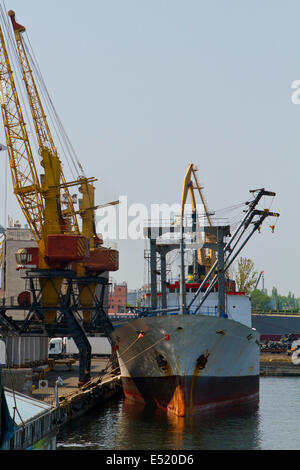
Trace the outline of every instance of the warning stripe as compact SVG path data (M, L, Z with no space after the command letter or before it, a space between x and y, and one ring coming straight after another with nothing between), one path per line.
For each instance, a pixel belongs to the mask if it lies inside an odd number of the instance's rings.
M78 256L82 256L84 255L85 247L84 239L83 238L79 238L77 244L77 252Z

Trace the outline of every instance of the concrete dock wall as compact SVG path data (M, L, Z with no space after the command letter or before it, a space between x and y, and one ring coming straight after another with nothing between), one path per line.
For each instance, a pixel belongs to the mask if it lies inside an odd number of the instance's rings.
M294 364L291 359L291 356L289 356L285 353L278 354L274 353L275 354L267 353L261 353L260 362L260 376L300 376L300 364L298 365Z
M42 447L55 450L56 437L60 427L77 418L95 406L105 402L114 396L122 393L121 380L119 376L109 377L96 379L90 382L87 386L68 395L59 397L59 405L52 408L49 412L38 418L26 423L25 426L20 426L11 439L6 442L4 450L19 450Z
M76 393L66 396L59 396L59 406L55 408L56 423L60 426L65 424L79 417L97 405L105 402L114 396L122 393L122 384L120 375L115 377L110 377L103 380L99 379L91 382L86 388L82 388Z

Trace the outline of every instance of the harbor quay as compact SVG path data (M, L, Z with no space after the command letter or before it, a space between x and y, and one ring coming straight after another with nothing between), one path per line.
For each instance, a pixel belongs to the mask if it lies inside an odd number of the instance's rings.
M91 380L84 386L78 388L78 371L79 363L73 359L66 359L50 360L48 364L31 369L22 368L16 369L3 370L2 375L8 401L11 400L20 414L14 416L15 423L19 421L19 427L6 442L2 450L17 450L42 448L52 450L56 448L56 438L60 430L70 422L75 420L86 413L94 407L108 402L112 397L123 396L123 389L118 369L113 369L108 358L92 358L91 365ZM300 365L294 364L287 353L271 353L261 352L260 357L260 376L300 376ZM17 397L13 397L13 386L24 391L24 378L28 389L28 380L31 370L32 382L31 391L26 394L15 393ZM28 419L23 413L25 409L23 404L27 401L27 408L30 403L40 410Z
M121 377L113 370L107 368L108 358L93 358L91 362L91 380L82 387L78 388L78 361L70 360L64 360L50 361L47 366L42 366L32 370L32 392L28 395L17 393L13 398L14 391L9 387L15 382L19 389L23 387L20 377L22 369L3 370L3 379L7 400L11 399L19 414L14 416L14 420L19 422L18 430L14 431L10 439L6 441L4 450L19 450L35 448L34 444L38 442L42 446L43 450L47 449L52 450L56 448L56 437L61 427L82 415L94 407L106 402L113 397L122 394ZM26 420L26 414L24 404L27 400L26 407L40 407L39 413ZM24 376L28 379L30 369L26 369ZM18 381L13 381L15 376L19 376Z
M262 352L260 356L260 376L280 376L284 377L293 376L300 376L300 365L292 363L291 357L286 352L278 353L268 353Z

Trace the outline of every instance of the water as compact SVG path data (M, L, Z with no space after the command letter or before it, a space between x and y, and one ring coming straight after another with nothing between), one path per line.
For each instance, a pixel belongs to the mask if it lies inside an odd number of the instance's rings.
M151 408L127 405L123 398L112 400L103 407L94 410L65 427L58 437L57 450L64 450L300 450L299 432L300 414L300 377L260 377L260 402L254 409L245 408L233 411L223 411L216 414L211 413L201 416L178 418Z

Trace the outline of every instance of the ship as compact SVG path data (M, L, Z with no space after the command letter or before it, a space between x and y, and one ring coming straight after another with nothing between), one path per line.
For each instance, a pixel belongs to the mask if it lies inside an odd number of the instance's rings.
M262 196L275 194L263 189L251 191L255 199L247 203L246 214L232 235L230 225L203 225L200 229L195 222L189 229L194 234L192 245L195 261L188 268L188 277L186 278L184 254L186 234L189 230L184 224L182 211L180 215L179 240L173 246L159 243L159 238L175 230L174 223L166 227L145 227L144 232L150 240L151 291L148 295L149 304L140 308L139 316L116 327L112 335L120 369L125 398L128 403L151 405L180 417L224 407L259 403L260 333L252 326L250 297L243 292L237 292L235 282L227 277L228 270L252 235L259 230L266 217L280 215L264 210L258 210L257 206ZM180 280L174 283L166 283L166 253L173 249L179 249L181 255ZM161 257L160 269L161 283L161 293L157 291L156 276L157 272L156 259L157 251ZM191 187L187 172L184 187ZM204 242L200 242L196 232L202 232ZM210 255L208 264L205 249ZM156 303L159 297L161 304Z
M177 311L166 314L152 313L128 322L117 328L113 334L116 343L124 393L129 402L152 405L176 415L181 416L223 406L242 404L256 404L259 399L259 380L260 334L251 327L251 308L249 296L226 293L228 316L223 318L215 314L217 302L217 294L212 292L199 313L181 314ZM169 298L173 296L175 301L176 294L168 294Z

